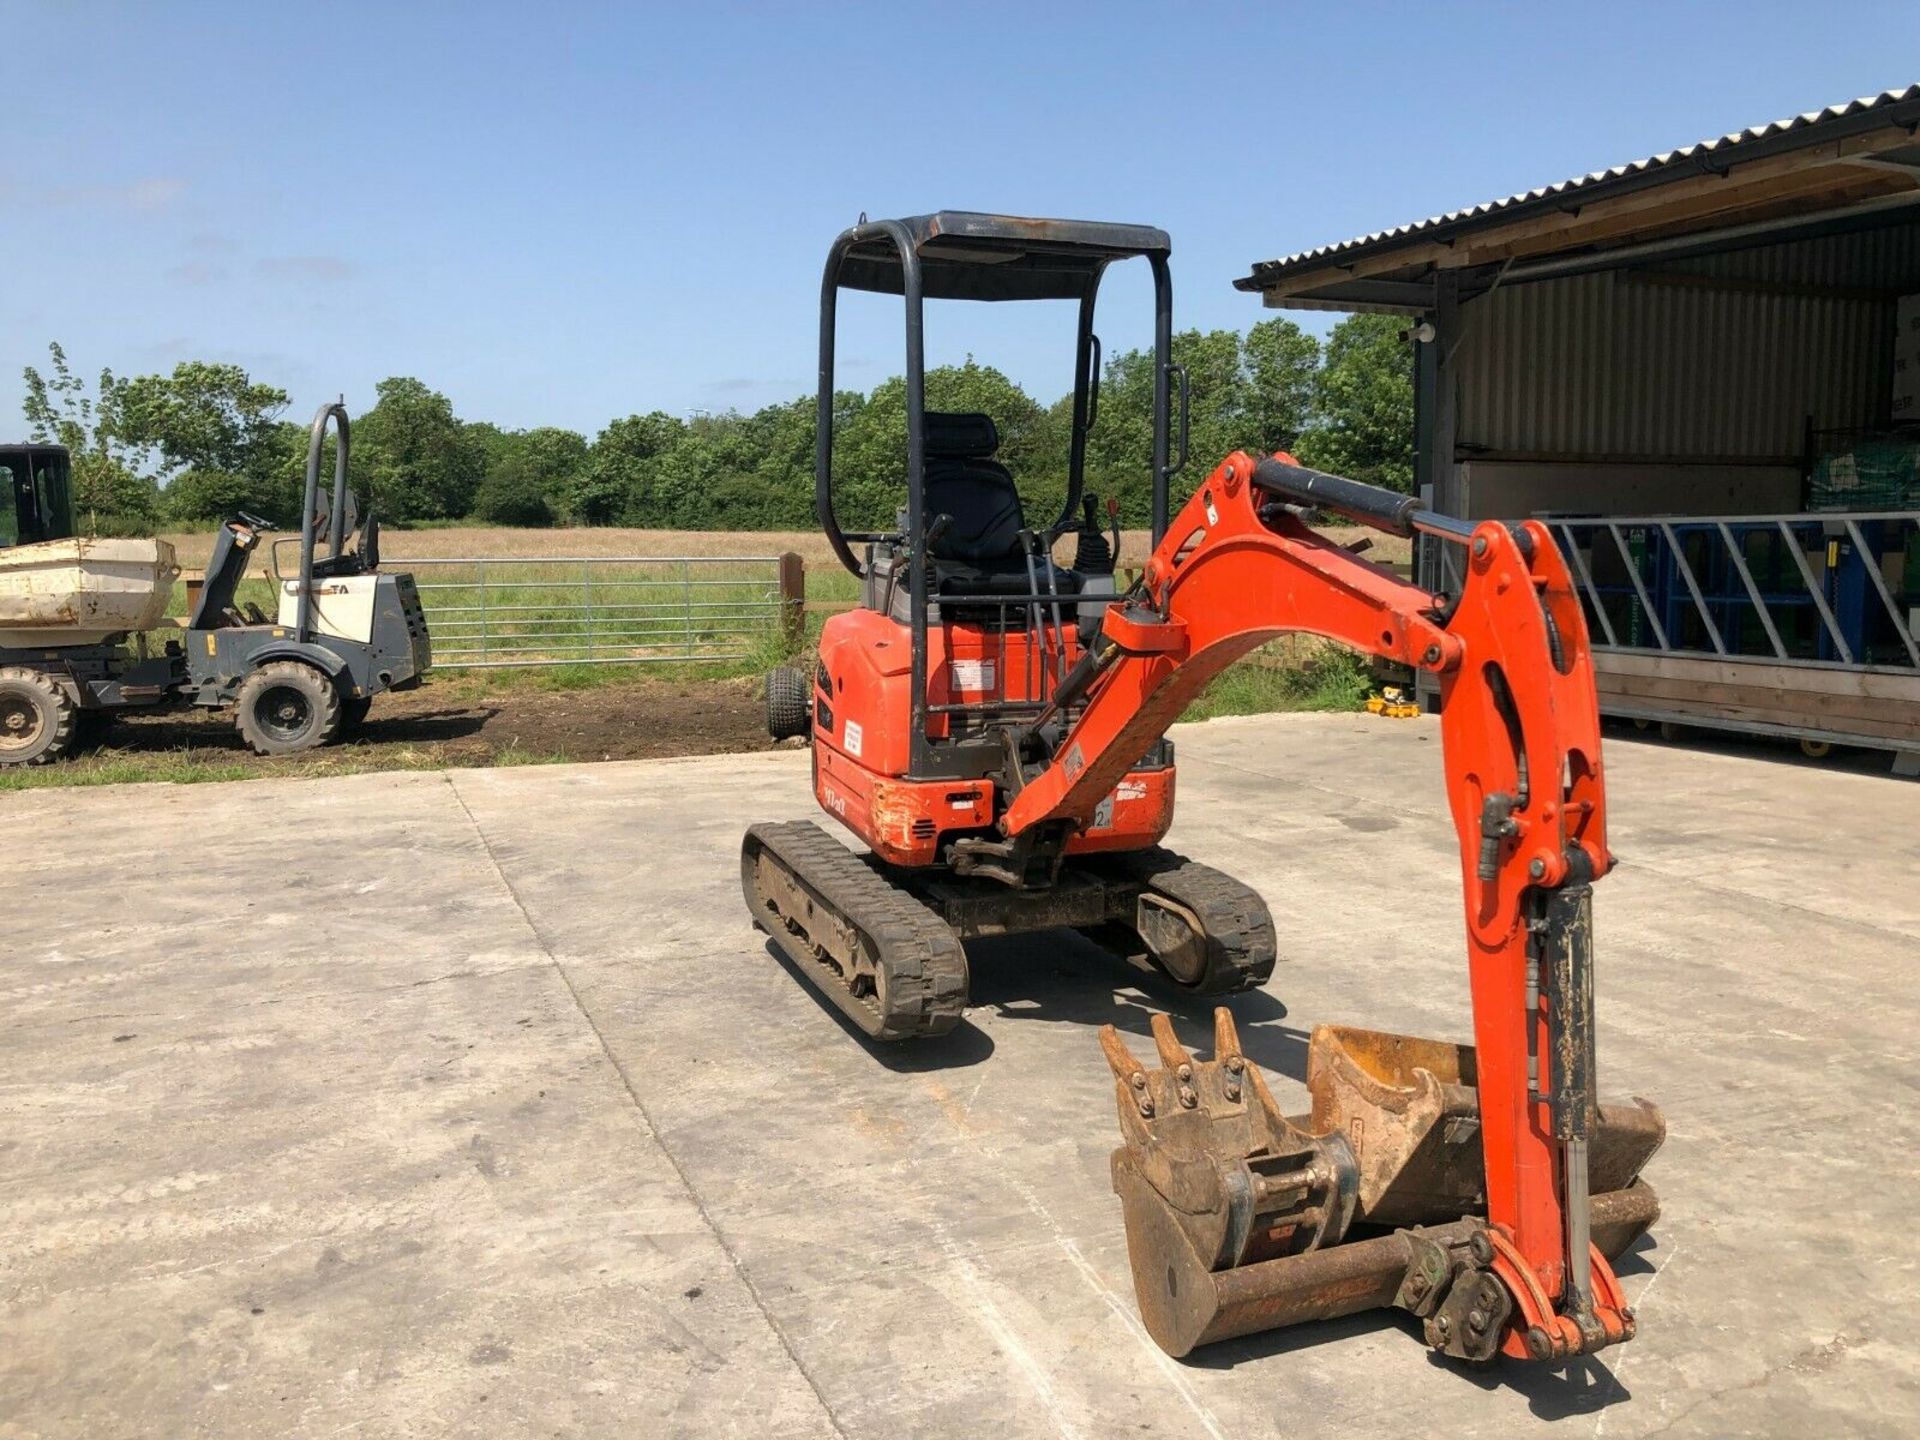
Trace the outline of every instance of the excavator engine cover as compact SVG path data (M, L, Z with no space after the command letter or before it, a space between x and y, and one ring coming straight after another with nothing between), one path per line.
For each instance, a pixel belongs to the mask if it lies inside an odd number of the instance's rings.
M1216 1340L1392 1305L1424 1318L1429 1345L1462 1359L1491 1359L1511 1318L1505 1289L1495 1277L1498 1237L1487 1225L1472 1047L1329 1025L1315 1029L1308 1054L1309 1116L1282 1116L1257 1067L1245 1058L1229 1011L1215 1011L1215 1055L1198 1061L1180 1046L1165 1015L1152 1019L1159 1069L1141 1066L1110 1025L1101 1031L1101 1045L1116 1079L1116 1103L1124 1142L1111 1156L1112 1183L1122 1205L1138 1304L1149 1334L1174 1357ZM1599 1106L1592 1161L1591 1236L1596 1251L1612 1260L1658 1219L1658 1199L1638 1176L1665 1136L1658 1109L1639 1100Z

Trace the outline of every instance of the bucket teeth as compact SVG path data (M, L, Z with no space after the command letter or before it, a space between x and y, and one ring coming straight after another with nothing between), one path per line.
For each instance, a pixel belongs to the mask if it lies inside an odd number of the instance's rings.
M1215 1059L1222 1062L1230 1058L1240 1059L1242 1055L1238 1033L1230 1011L1223 1007L1216 1007L1214 1014L1214 1041Z
M1191 1066L1191 1057L1180 1045L1173 1032L1170 1018L1164 1014L1155 1014L1151 1019L1151 1031L1162 1065L1177 1074L1185 1072L1190 1076Z
M1151 1026L1160 1065L1150 1070L1138 1061L1110 1025L1100 1032L1101 1046L1116 1080L1116 1107L1125 1143L1111 1156L1114 1187L1122 1199L1136 1284L1150 1333L1172 1352L1205 1321L1181 1310L1187 1303L1206 1307L1210 1273L1332 1244L1343 1234L1352 1212L1356 1181L1352 1158L1342 1138L1315 1139L1280 1114L1257 1068L1245 1059L1230 1013L1216 1010L1213 1058L1197 1060L1180 1045L1166 1016L1155 1016Z
M1166 1015L1154 1015L1150 1026L1160 1064L1150 1071L1134 1056L1111 1024L1100 1031L1100 1045L1116 1080L1116 1107L1132 1161L1179 1210L1191 1214L1214 1212L1224 1205L1223 1195L1250 1162L1314 1150L1316 1144L1281 1115L1257 1069L1245 1060L1230 1013L1223 1008L1215 1014L1215 1054L1211 1060L1197 1060L1180 1044Z
M1120 1093L1123 1104L1128 1097L1144 1093L1147 1086L1147 1073L1127 1048L1112 1025L1106 1025L1099 1031L1099 1040L1104 1054L1120 1086Z

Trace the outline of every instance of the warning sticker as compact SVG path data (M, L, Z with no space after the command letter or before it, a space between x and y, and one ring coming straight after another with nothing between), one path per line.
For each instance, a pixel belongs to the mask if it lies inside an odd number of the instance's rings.
M861 757L863 744L863 728L859 722L848 720L843 729L843 743L848 754L855 757Z
M952 662L953 687L958 691L990 691L994 689L996 680L995 661L978 659L971 660L957 659Z

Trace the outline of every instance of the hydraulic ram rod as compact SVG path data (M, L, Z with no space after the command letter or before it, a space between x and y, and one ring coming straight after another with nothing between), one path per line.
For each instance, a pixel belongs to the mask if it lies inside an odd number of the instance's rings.
M1272 458L1262 458L1255 463L1252 484L1296 504L1316 506L1353 521L1405 538L1421 532L1461 541L1471 538L1473 524L1422 508L1414 496Z

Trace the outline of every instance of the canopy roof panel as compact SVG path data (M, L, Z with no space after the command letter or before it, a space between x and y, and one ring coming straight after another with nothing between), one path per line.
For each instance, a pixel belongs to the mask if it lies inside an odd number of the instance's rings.
M981 300L1079 299L1093 286L1105 266L1119 259L1170 254L1170 239L1163 230L1142 225L1017 217L961 211L944 211L899 219L921 261L924 292L930 298ZM862 233L847 252L838 277L843 287L895 294L903 293L902 270L898 248L886 233Z

